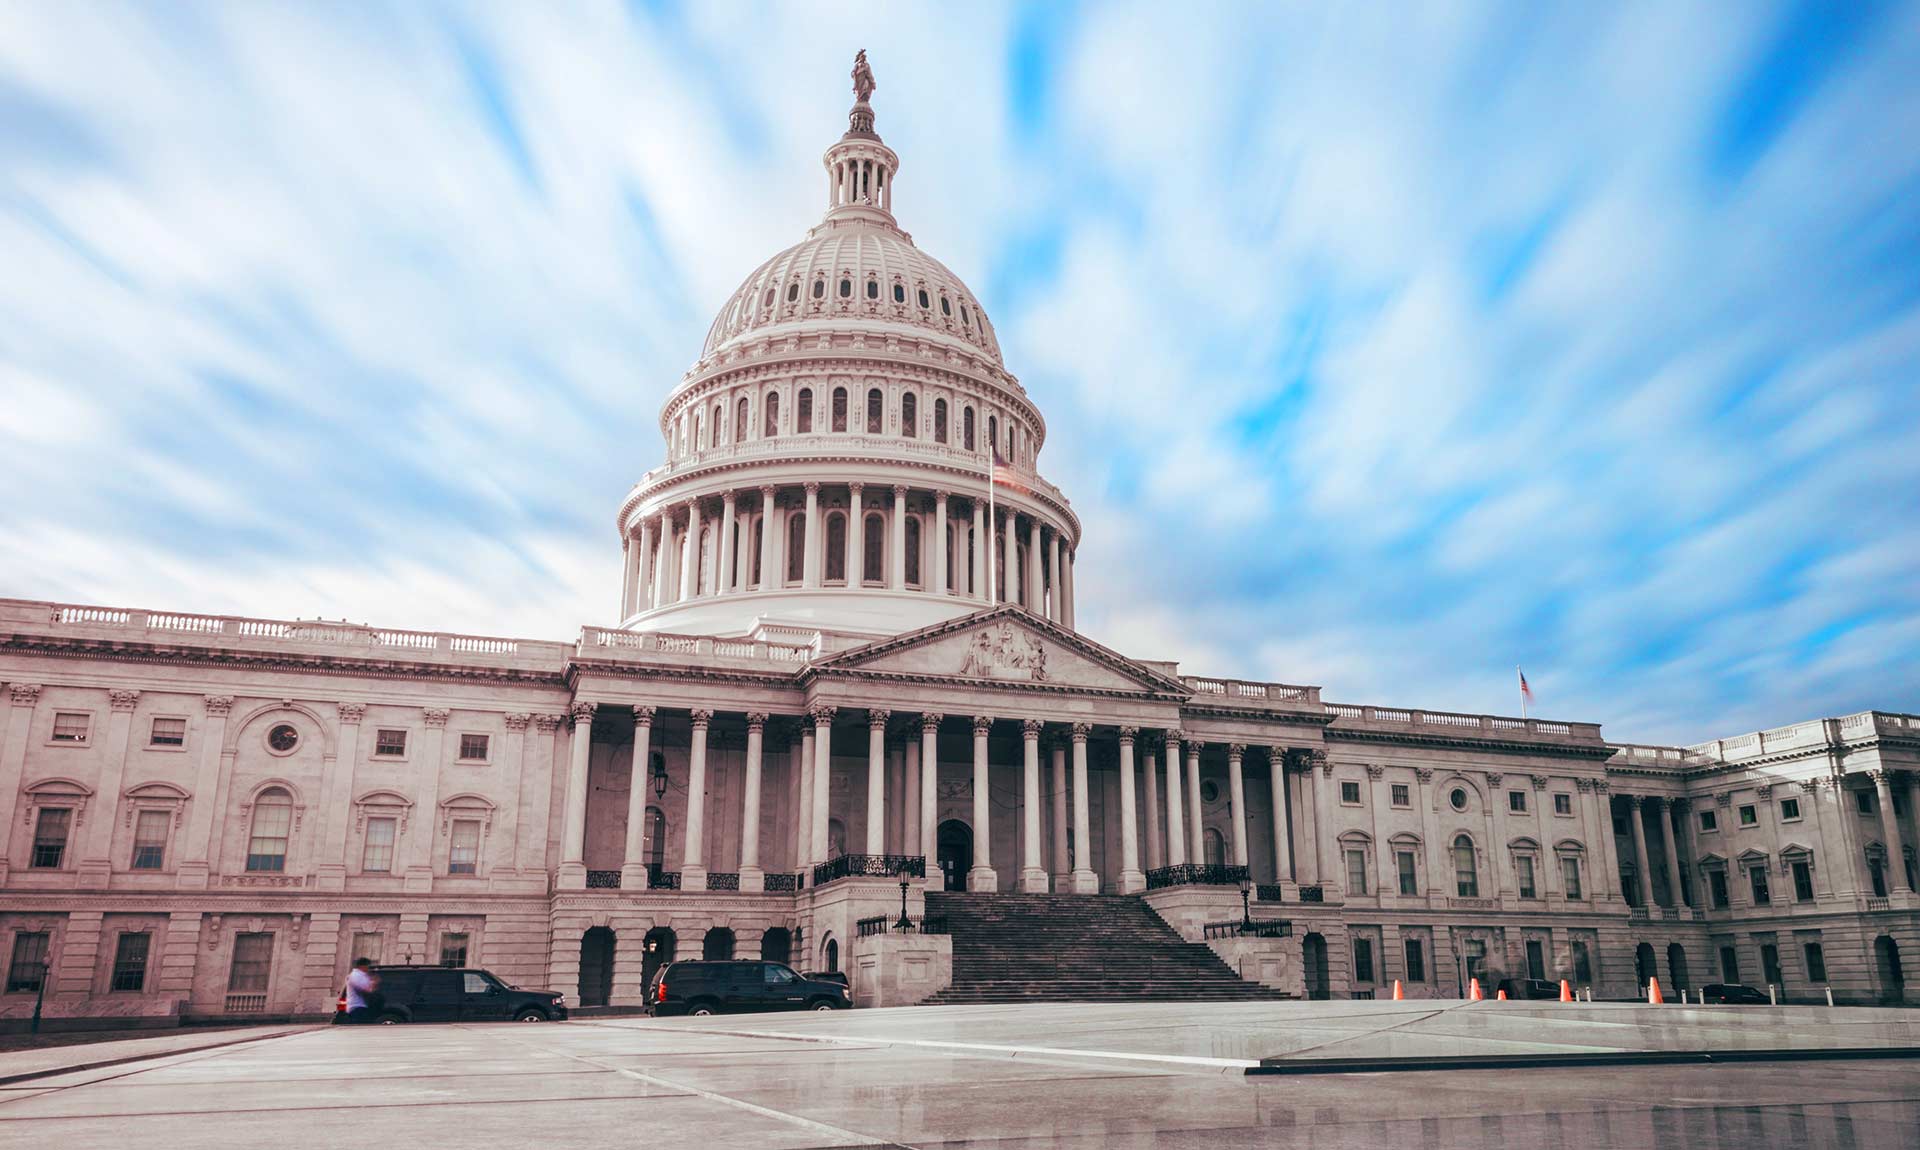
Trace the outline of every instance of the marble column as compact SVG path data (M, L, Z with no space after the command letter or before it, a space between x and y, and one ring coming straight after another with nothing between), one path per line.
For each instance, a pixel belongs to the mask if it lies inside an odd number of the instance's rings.
M1276 884L1292 881L1291 847L1287 814L1287 793L1284 749L1271 746L1268 751L1273 833L1273 846Z
M908 516L906 503L907 489L904 485L894 485L893 490L893 511L889 534L889 562L888 585L895 590L904 590L906 586L906 525Z
M564 795L562 854L558 886L562 889L584 889L586 876L584 857L585 818L588 789L588 771L595 703L578 700L568 708L572 731L569 742L569 764ZM427 820L426 833L430 839L435 818L432 810L417 810L414 818Z
M1048 608L1047 613L1049 618L1057 623L1064 623L1064 583L1061 572L1061 551L1059 532L1049 534L1048 569L1051 579L1047 598Z
M1145 889L1145 879L1141 864L1135 784L1135 750L1138 733L1138 727L1124 726L1119 729L1119 750L1121 841L1122 858L1119 879L1120 894L1135 894Z
M796 800L796 813L794 867L796 871L803 871L813 862L812 831L814 799L813 775L814 771L816 728L809 720L801 726L798 774L799 784Z
M630 770L628 808L621 881L621 890L646 890L649 882L645 843L651 749L651 736L656 710L653 706L634 706L632 710L635 724L632 765Z
M1344 890L1344 882L1335 867L1333 853L1336 846L1332 808L1332 766L1321 749L1307 751L1309 766L1307 777L1313 796L1315 881L1325 889Z
M635 566L635 585L628 615L647 609L651 603L651 584L652 520L643 516L639 521L638 550Z
M1043 567L1044 555L1042 547L1042 529L1038 518L1030 519L1027 571L1027 591L1026 602L1029 610L1043 618L1046 614Z
M950 591L948 578L950 561L949 544L949 492L939 489L935 494L936 519L934 571L931 585L935 594L946 595ZM923 578L923 583L929 582Z
M736 493L730 490L723 495L722 518L717 552L717 568L711 581L714 594L727 594L734 590L735 580L735 536L737 509Z
M1652 895L1650 867L1642 815L1642 797L1638 795L1626 795L1625 800L1627 805L1637 868L1636 883L1641 908L1650 908L1654 905Z
M920 767L920 744L908 738L904 746L902 780L899 805L902 811L900 854L911 856L924 853L920 831L921 804Z
M687 812L685 828L681 889L689 891L706 890L707 871L704 848L704 824L706 812L706 763L708 731L713 712L709 710L693 710L691 714L691 744L687 792Z
M883 709L869 709L868 714L869 734L865 823L865 853L874 856L885 855L885 816L886 731L891 712Z
M672 591L672 549L674 537L673 521L670 515L663 513L658 517L660 527L658 543L654 558L654 576L648 604L649 609L665 606L675 598Z
M617 618L624 620L631 614L634 600L636 580L636 567L639 560L637 542L631 534L623 534L623 562L622 583Z
M1158 774L1158 758L1154 742L1146 742L1144 754L1142 788L1144 800L1146 852L1146 868L1152 871L1166 866L1163 848L1160 812L1160 782Z
M1018 581L1022 578L1018 562L1017 517L1011 509L1000 508L1002 520L1000 530L1003 552L1002 560L1003 576L999 592L1000 602L1019 603Z
M747 716L747 733L739 873L740 891L745 892L764 891L764 872L759 863L763 775L764 733L769 716L766 712L749 712Z
M989 735L993 719L989 716L975 716L973 720L973 787L972 804L973 864L968 875L968 890L973 891L997 891L997 876L990 863Z
M1072 887L1075 894L1093 894L1099 892L1099 878L1092 868L1087 742L1091 732L1091 724L1074 723L1071 730L1073 765L1072 787L1073 793L1074 837Z
M1050 748L1051 788L1052 890L1061 893L1067 892L1071 885L1071 862L1068 845L1069 809L1070 793L1067 780L1066 747L1056 740Z
M1065 552L1063 572L1065 589L1065 600L1064 625L1070 629L1075 627L1075 587L1074 582L1075 552L1071 548Z
M831 778L831 730L836 708L820 705L812 710L814 725L813 813L809 839L811 850L810 862L817 864L827 862L830 848L829 837Z
M779 536L776 532L776 492L773 486L764 486L759 489L761 494L760 547L760 568L757 589L764 591L779 585L782 566L778 549ZM749 562L747 572L751 575L752 568Z
M942 714L929 712L921 714L920 785L920 849L925 854L926 881L933 884L940 873L937 854L938 780L938 728L943 718Z
M1188 848L1191 860L1197 863L1204 863L1203 815L1200 784L1200 772L1202 743L1196 741L1187 743L1187 812L1189 828Z
M1243 773L1244 744L1229 744L1228 751L1230 811L1232 839L1232 861L1234 866L1245 867L1249 866L1248 851L1248 831L1246 815ZM1384 854L1384 842L1376 846Z
M688 500L689 515L686 548L682 556L679 601L685 602L698 596L701 592L702 575L700 565L702 517L699 498Z
M1661 825L1671 906L1678 907L1683 905L1684 899L1673 820L1673 804L1671 799L1660 799L1657 810Z
M972 579L971 596L987 602L993 601L988 586L991 543L987 535L985 505L977 498L972 501Z
M863 503L864 484L850 483L849 491L848 529L846 535L846 587L859 588L864 582L865 534L865 517Z
M1022 893L1045 893L1048 889L1048 877L1041 863L1041 821L1039 739L1044 727L1042 721L1030 719L1023 721L1022 869L1019 882Z
M1181 757L1181 732L1175 728L1166 731L1166 866L1177 866L1185 864L1187 860L1185 841L1186 823L1183 813Z
M1890 892L1896 891L1903 885L1910 886L1905 865L1905 844L1894 801L1894 772L1883 768L1868 772L1876 788L1879 813L1883 831L1883 842L1886 848L1887 888Z
M819 482L809 482L804 485L805 495L805 519L803 577L803 587L815 588L821 585L822 535L819 519Z

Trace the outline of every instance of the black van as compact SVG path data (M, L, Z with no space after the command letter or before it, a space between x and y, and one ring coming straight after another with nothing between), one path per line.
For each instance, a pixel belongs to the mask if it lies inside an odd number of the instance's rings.
M374 1021L384 1024L411 1022L498 1021L539 1022L567 1019L562 993L524 990L510 986L485 969L401 965L377 967L374 971L384 1003ZM345 1022L345 996L339 1000L335 1022Z
M784 964L767 961L681 961L668 964L657 973L647 995L648 1011L654 1015L708 1015L717 1013L847 1009L852 1006L849 988L841 982L803 977Z

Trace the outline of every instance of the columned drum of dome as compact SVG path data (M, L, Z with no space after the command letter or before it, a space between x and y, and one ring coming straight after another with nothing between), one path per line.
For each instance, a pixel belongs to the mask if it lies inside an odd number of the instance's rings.
M827 211L805 238L758 267L718 312L702 353L660 412L667 461L646 474L623 501L618 518L626 559L619 608L626 629L724 637L820 635L826 645L902 633L1010 600L1070 628L1073 623L1072 569L1081 527L1066 497L1038 473L1046 421L1003 362L991 322L972 291L946 267L920 250L892 214L899 159L874 130L870 73L857 88L847 132L826 151Z

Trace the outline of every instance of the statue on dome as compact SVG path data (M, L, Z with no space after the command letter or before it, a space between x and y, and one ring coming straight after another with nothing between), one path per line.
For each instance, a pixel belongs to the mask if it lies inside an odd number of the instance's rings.
M877 86L863 48L857 52L852 74L857 104L868 104L870 96Z

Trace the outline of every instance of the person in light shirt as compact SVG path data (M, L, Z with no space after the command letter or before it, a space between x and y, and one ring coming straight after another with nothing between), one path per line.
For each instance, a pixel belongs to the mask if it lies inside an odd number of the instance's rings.
M369 1023L374 1021L379 1003L378 978L372 971L372 963L367 957L356 958L346 982L347 1023Z

